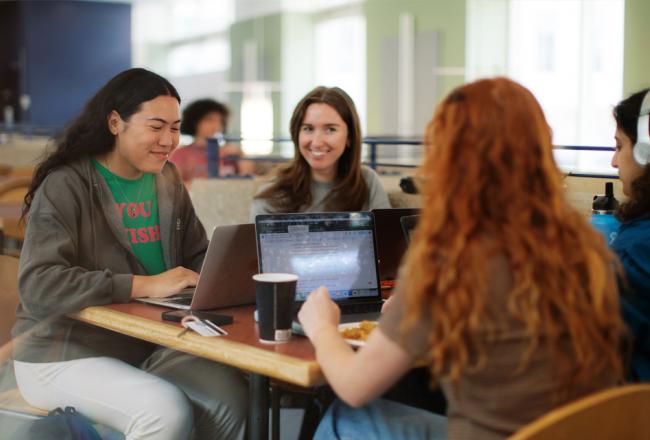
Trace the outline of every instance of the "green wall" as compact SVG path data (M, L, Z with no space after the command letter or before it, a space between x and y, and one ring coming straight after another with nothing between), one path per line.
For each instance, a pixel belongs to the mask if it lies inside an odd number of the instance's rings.
M625 0L625 7L624 77L624 95L626 96L650 85L650 0Z
M363 5L367 28L367 134L385 134L382 128L382 47L386 39L397 38L400 13L409 13L414 15L415 32L438 32L438 67L461 67L465 65L466 0L366 0ZM266 16L236 23L230 29L232 61L229 80L238 82L243 79L242 65L243 43L248 39L256 39L261 60L258 71L258 79L276 82L284 86L288 83L295 83L299 77L312 76L311 63L305 57L307 48L311 43L311 34L302 41L295 42L301 33L309 34L312 23L310 14L289 14L285 13ZM625 0L624 87L625 95L650 85L650 35L648 31L650 20L650 0ZM288 96L283 100L279 92L273 92L275 134L285 133L288 116L284 115L293 106L288 101L295 101L297 96ZM462 76L438 76L437 99L441 99L451 90L465 81ZM232 92L230 103L237 110L241 101L241 93ZM286 61L301 58L304 68L299 72ZM231 133L237 133L239 129L238 115L233 115ZM311 80L305 80L303 89Z
M281 111L276 119L279 126L278 135L289 137L289 124L294 108L303 96L314 87L314 51L313 47L314 41L314 23L313 14L290 12L283 14L282 25L282 56ZM288 151L292 153L292 145L285 144Z
M364 6L367 22L367 133L371 135L376 134L385 134L381 127L382 115L381 89L382 40L397 37L399 16L402 12L414 15L414 24L416 33L427 31L437 31L439 36L438 59L440 67L461 67L465 65L465 0L366 0ZM452 77L439 77L437 95L439 101L451 90L464 82L464 78L459 76Z
M465 0L366 0L363 6L367 29L367 134L386 134L382 129L381 74L383 40L390 38L396 38L398 34L398 22L400 13L413 13L416 32L438 32L438 55L439 67L463 67L465 62ZM230 28L231 48L231 60L230 81L238 82L243 80L243 43L250 38L258 41L258 52L262 61L259 66L258 79L283 83L289 80L282 75L294 76L289 81L295 82L297 73L286 65L287 57L305 58L304 45L311 41L303 41L299 51L295 44L287 48L287 40L296 38L299 32L309 33L311 24L309 14L285 14L265 16L236 23ZM278 92L273 92L275 135L287 133L286 124L288 116L284 115L293 106L284 101ZM438 100L463 81L463 76L438 77L437 92ZM241 93L231 93L230 104L233 109L239 109L241 101ZM233 115L230 132L236 134L239 130L238 115ZM311 63L307 62L299 74L310 76L311 82ZM302 38L311 40L311 35Z

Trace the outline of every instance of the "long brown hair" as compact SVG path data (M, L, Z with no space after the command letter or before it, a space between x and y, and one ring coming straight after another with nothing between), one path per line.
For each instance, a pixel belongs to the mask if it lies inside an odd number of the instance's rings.
M595 231L588 227L585 219L565 202L560 173L553 159L550 130L539 104L526 88L506 78L479 80L457 89L444 99L427 128L425 138L432 140L419 173L424 177L422 216L406 261L405 291L407 307L406 328L424 317L432 317L430 355L433 377L457 381L462 374L480 366L485 360L483 329L494 329L486 313L488 275L485 268L486 260L498 253L507 257L514 284L506 296L507 313L524 324L531 342L521 360L520 368L524 369L537 349L548 349L553 357L560 385L558 391L612 370L620 377L622 368L618 350L622 329L615 279L612 273L613 257Z
M329 105L337 112L348 127L348 146L338 161L336 183L325 200L325 210L330 211L354 211L362 209L369 196L368 186L363 178L361 170L361 132L359 118L354 103L345 91L337 87L325 87L321 86L312 90L299 102L294 111L290 123L291 138L294 144L294 157L292 161L279 169L271 186L255 197L261 199L266 199L275 212L297 212L312 203L311 185L312 179L310 166L299 151L299 133L308 107L312 104L320 103Z

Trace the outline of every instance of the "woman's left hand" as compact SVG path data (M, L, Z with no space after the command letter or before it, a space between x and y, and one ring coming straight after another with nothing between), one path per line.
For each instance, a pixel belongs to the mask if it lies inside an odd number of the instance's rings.
M305 333L312 340L314 336L321 328L330 326L336 328L340 321L340 309L331 298L326 287L321 286L310 294L298 313L298 317Z

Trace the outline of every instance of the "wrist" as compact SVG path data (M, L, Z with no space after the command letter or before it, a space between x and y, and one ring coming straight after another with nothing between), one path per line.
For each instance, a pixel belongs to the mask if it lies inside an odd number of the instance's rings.
M144 291L145 291L144 286L146 282L146 277L141 275L133 275L131 293L131 298L136 298L140 297L145 296Z
M310 337L311 340L314 345L319 345L323 342L333 337L333 335L339 335L337 326L331 323L323 323L316 328L315 328Z

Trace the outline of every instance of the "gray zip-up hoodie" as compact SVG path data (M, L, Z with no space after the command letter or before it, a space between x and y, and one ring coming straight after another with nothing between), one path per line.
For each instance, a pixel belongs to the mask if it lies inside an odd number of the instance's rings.
M17 322L12 331L14 339L14 359L28 362L51 362L97 356L111 356L138 366L151 352L154 345L67 318L66 314L91 306L129 302L133 275L146 275L145 269L133 253L109 187L88 158L68 165L58 168L48 175L36 192L29 214L20 262L19 277L20 304L17 309ZM156 179L162 247L166 269L183 266L198 272L207 248L205 231L196 216L192 204L175 167L168 162Z

